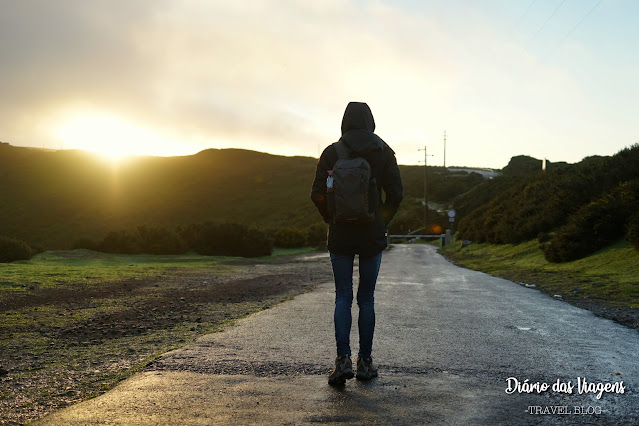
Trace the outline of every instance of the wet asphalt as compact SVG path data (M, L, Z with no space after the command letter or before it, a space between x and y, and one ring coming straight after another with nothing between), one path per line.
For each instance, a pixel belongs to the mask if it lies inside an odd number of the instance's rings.
M190 345L164 355L145 372L138 373L104 395L49 415L35 424L55 425L120 424L160 425L169 424L205 425L218 424L366 424L417 425L639 424L639 333L525 286L453 265L440 256L431 245L397 245L385 252L376 291L376 330L372 355L381 375L369 382L348 381L344 388L332 388L326 383L335 355L332 319L333 299L332 276L311 292L244 319L220 333L206 335ZM352 350L357 351L357 307L353 305ZM330 261L325 256L307 261Z

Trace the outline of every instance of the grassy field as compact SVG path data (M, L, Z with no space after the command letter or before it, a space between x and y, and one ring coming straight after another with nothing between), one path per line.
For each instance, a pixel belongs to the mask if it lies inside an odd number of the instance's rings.
M639 253L626 242L622 240L588 257L572 262L554 264L546 261L537 241L533 240L522 244L509 245L473 244L462 247L460 242L456 242L441 250L443 254L455 262L465 267L505 278L523 284L533 285L552 296L556 295L572 303L589 308L599 305L603 309L620 309L633 314L634 322L628 325L638 328L636 315L639 310Z
M68 287L89 287L94 284L99 284L105 281L112 281L130 278L142 278L165 273L169 270L178 273L184 269L214 270L217 274L233 268L223 265L225 258L215 258L197 255L175 256L119 255L107 254L84 250L72 251L51 251L40 254L28 261L21 261L5 264L0 264L0 300L19 294L26 294L30 291L37 289Z
M42 253L29 261L0 265L0 424L8 422L23 423L53 410L103 393L124 378L145 367L164 352L187 344L200 335L220 330L237 319L264 309L312 288L316 283L330 275L330 265L326 262L297 261L294 255L311 251L310 249L278 251L276 256L256 259L213 257L194 255L172 256L120 256L81 250Z
M229 262L237 258L218 256L214 257L195 254L179 255L123 255L102 253L80 249L71 251L49 251L34 256L31 260L8 263L0 263L0 300L37 289L68 287L89 287L94 284L133 278L140 279L168 274L177 275L185 271L213 272L217 274L230 274L237 268L229 265ZM291 249L282 249L276 248L271 256L253 259L258 262L286 255L301 254L315 250L311 248Z

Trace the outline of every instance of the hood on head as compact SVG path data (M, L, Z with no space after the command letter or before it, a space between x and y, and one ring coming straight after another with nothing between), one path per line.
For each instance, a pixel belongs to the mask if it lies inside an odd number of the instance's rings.
M366 130L372 132L375 130L375 124L373 116L369 107L366 103L358 102L350 102L347 106L344 114L341 126L341 131L342 135L351 130Z

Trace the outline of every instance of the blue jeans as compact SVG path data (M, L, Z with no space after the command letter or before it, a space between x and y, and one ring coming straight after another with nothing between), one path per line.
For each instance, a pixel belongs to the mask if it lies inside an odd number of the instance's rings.
M352 321L351 310L353 298L353 267L355 255L343 255L330 253L330 257L335 281L335 309L334 314L335 336L338 356L345 355L351 355L350 342L350 333ZM359 257L359 283L357 291L357 301L359 308L358 328L360 339L360 344L358 356L363 358L371 356L375 323L374 296L375 287L382 259L382 251L372 257Z

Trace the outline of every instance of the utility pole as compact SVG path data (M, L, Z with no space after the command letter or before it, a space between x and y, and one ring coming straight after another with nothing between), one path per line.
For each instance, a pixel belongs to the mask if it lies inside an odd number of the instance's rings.
M424 228L426 233L430 232L429 231L428 226L428 212L427 189L427 157L429 156L427 153L427 146L425 145L423 149L419 149L418 151L424 151L424 199L423 203L424 207ZM429 155L432 156L434 155Z
M444 147L443 164L444 168L446 168L446 131L445 129L443 137L444 139Z

